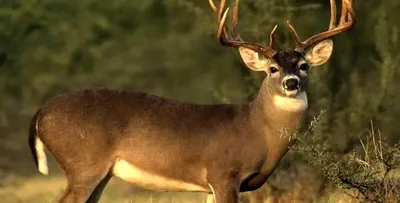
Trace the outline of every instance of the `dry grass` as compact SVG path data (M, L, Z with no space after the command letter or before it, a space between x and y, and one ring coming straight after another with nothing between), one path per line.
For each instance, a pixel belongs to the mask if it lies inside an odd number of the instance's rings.
M346 198L337 200L334 202L363 202L386 203L393 203L400 202L400 144L394 145L390 145L383 135L381 135L380 131L375 129L372 121L370 131L363 136L359 138L361 146L346 154L339 154L329 146L328 139L323 139L323 136L315 133L316 123L319 119L318 116L305 134L299 134L295 136L299 143L291 149L308 156L309 163L322 171L323 175L329 179L330 183L341 189L341 193L345 194Z
M265 185L260 189L254 192L246 193L242 193L241 198L242 202L257 203L263 203L294 202L298 203L305 202L316 198L323 186L323 182L321 176L310 167L300 162L291 163L293 160L289 157L285 159L276 172L270 179L269 183ZM56 202L62 193L66 185L66 179L60 172L59 168L52 164L50 171L53 173L48 176L43 176L36 172L37 175L29 176L21 176L9 174L4 174L0 176L5 178L0 179L0 199L2 203L45 203ZM124 203L179 203L183 202L188 203L204 203L206 198L206 194L200 193L159 192L143 190L139 188L135 188L131 185L118 179L113 178L107 186L100 202L105 203L113 202ZM37 170L32 164L26 164L30 167L25 167L26 170Z
M0 188L0 198L2 203L49 203L56 202L62 193L66 185L66 180L64 177L56 176L49 177L41 176L29 178L24 179L17 178L13 181L19 182L7 187ZM116 202L121 203L130 203L132 202L145 203L160 202L158 203L197 202L204 202L205 196L204 194L189 193L172 193L152 192L136 188L132 188L132 186L117 179L113 179L108 185L100 202L105 203L112 203Z
M359 190L347 187L340 188L325 185L326 181L323 175L337 181L350 180L364 188L372 188L369 190L360 192L364 194L375 195L385 195L384 199L389 203L399 202L398 193L393 193L393 184L375 185L365 182L358 182L359 176L350 176L346 167L350 167L351 170L373 172L379 169L380 163L385 163L384 178L377 176L371 176L380 180L397 179L400 175L400 170L395 168L400 158L392 155L399 154L399 149L387 146L379 134L375 134L372 128L370 135L362 143L361 154L351 154L351 159L346 159L342 169L338 166L340 159L343 163L343 156L335 163L332 158L338 158L323 153L324 147L318 147L318 143L314 143L311 149L303 151L299 157L297 152L289 153L282 161L273 175L269 178L268 183L256 191L241 194L241 202L247 203L360 203L363 199L353 197L360 196ZM37 172L26 145L20 145L27 140L17 137L4 137L7 142L4 148L0 147L0 172L0 203L39 203L56 202L61 195L66 185L66 180L53 158L49 156L50 176L43 176ZM156 192L135 188L131 185L120 180L113 178L107 186L100 202L105 203L111 202L132 203L176 203L180 202L191 203L204 203L207 195L200 193ZM316 148L320 152L311 157L311 165L304 162L304 153L314 153ZM341 173L337 173L337 169L332 171L332 166L341 169Z

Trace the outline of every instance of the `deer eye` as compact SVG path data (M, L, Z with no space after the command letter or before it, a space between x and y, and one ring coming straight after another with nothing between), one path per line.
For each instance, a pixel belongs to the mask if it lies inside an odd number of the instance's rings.
M270 68L270 72L273 73L275 73L279 71L276 67L271 66Z
M299 69L302 71L308 71L309 67L308 64L304 63L300 65Z

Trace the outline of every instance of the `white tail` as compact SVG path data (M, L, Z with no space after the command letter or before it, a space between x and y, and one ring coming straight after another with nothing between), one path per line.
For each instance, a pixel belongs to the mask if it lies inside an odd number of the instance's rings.
M37 159L38 167L37 165L39 172L40 172L45 175L48 175L49 173L47 162L47 156L46 158L45 148L43 143L40 138L36 136L35 141L35 148L37 155Z

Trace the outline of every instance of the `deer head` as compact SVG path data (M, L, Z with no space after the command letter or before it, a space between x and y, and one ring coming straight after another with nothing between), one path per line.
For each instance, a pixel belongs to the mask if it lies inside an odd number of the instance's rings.
M225 9L226 0L221 0L219 10L215 5L213 1L209 0L210 6L217 15L218 25L218 31L217 36L221 44L225 46L237 47L246 66L253 71L263 71L267 73L265 82L268 87L267 90L271 93L290 97L294 97L304 89L310 67L322 65L329 59L333 50L333 42L331 38L339 33L344 32L350 29L354 26L356 21L354 11L352 7L352 0L342 0L342 11L339 23L340 24L336 25L336 7L335 0L330 0L331 8L331 15L329 27L327 31L317 34L304 41L301 41L294 27L288 21L287 23L292 33L295 44L295 48L290 50L280 51L274 50L276 25L270 34L270 42L268 47L258 44L250 43L243 40L237 32L239 0L237 0L233 11L232 32L226 25L226 18L230 8Z

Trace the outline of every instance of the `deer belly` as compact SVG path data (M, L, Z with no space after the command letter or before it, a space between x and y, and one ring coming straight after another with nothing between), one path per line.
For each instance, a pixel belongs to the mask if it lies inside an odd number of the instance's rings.
M152 173L141 169L133 165L122 159L118 159L115 163L112 169L112 174L117 177L143 188L152 190L173 191L209 192L210 189L191 183L186 182L179 180L173 179L157 174Z

